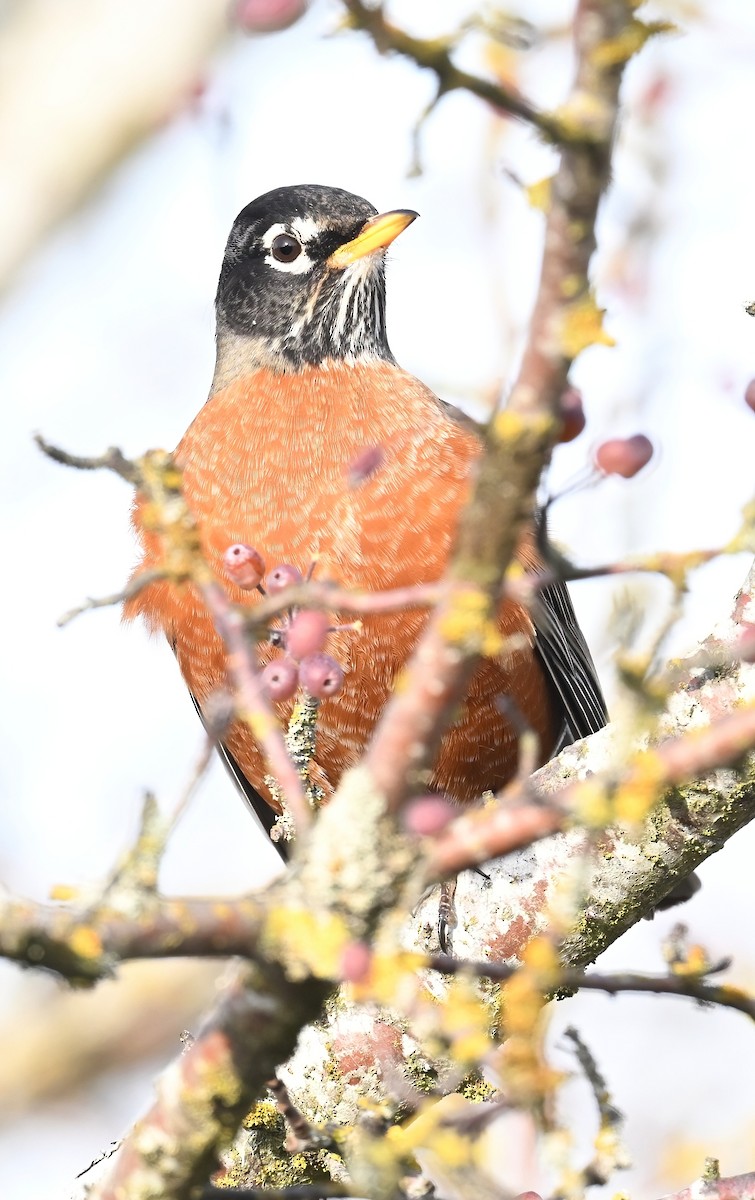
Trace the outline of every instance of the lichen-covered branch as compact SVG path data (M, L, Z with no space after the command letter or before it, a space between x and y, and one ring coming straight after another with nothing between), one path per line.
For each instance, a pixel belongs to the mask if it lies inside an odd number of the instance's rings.
M651 784L659 794L718 768L738 763L755 748L755 703L751 703L711 722L705 729L695 729L665 742L653 751L643 751L631 759L622 773L615 767L552 792L549 785L554 778L563 778L564 763L588 758L592 741L604 738L602 732L571 748L530 779L526 794L535 799L542 784L541 803L504 805L465 812L438 835L429 854L428 870L434 878L443 878L520 848L563 827L598 804L603 806L601 814L609 815L610 805L629 803ZM685 817L690 838L696 826L706 830L706 845L699 844L700 861L725 843L735 830L755 818L755 789L745 786L749 772L744 770L729 779L722 777L719 790L706 789ZM656 841L659 822L679 808L679 794L675 792L654 809L649 837ZM714 690L710 707L718 707ZM687 794L691 799L695 785L690 785ZM674 840L682 838L679 830ZM725 700L730 702L729 688Z
M708 1171L691 1186L675 1193L664 1196L661 1200L755 1200L755 1172L724 1178L717 1175L718 1163L714 1160L708 1160L709 1163L715 1163L715 1168Z
M632 972L603 973L597 972L584 972L566 968L558 974L558 990L560 994L581 991L596 991L611 995L633 994L662 995L690 999L703 1004L714 1005L740 1012L755 1021L755 997L730 984L715 985L702 975L682 974L655 975ZM444 974L470 973L479 977L504 982L518 970L518 966L486 961L471 962L442 955L431 955L426 962L427 966Z
M228 899L167 898L156 896L140 903L138 915L132 916L99 907L94 911L59 905L47 905L16 897L0 897L0 956L21 964L51 971L77 984L91 984L112 975L119 961L164 957L223 957L254 953L260 934L262 911L258 902L248 897Z
M93 1186L90 1200L117 1200L125 1194L169 1200L187 1197L218 1169L220 1152L229 1145L242 1119L279 1066L293 1052L300 1029L318 1016L328 989L323 983L307 978L292 982L278 964L261 962L240 970L189 1048L175 1060L158 1081L156 1102L127 1136L108 1173Z

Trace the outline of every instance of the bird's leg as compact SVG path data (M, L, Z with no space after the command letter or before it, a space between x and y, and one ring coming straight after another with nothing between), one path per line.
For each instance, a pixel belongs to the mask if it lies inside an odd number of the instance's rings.
M455 896L457 884L456 878L441 883L438 910L438 922L437 929L440 948L445 955L453 955L453 932L457 924L457 916L455 902Z

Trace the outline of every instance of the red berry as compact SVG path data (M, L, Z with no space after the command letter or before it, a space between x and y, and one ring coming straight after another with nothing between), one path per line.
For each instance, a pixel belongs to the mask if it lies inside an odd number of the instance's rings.
M752 379L747 385L745 389L744 396L745 402L751 410L755 411L755 379Z
M266 591L270 594L275 594L302 582L302 575L298 568L290 564L282 564L273 569L267 576L265 580L265 585Z
M586 422L581 393L575 388L569 385L563 393L559 402L559 413L561 420L561 431L558 441L563 444L571 442L584 430Z
M330 656L322 653L316 653L304 658L300 664L300 677L301 685L315 698L324 699L338 694L343 686L344 672L340 665Z
M372 476L382 465L385 457L383 448L377 445L367 447L362 451L348 464L347 473L347 481L349 486L353 488L358 486Z
M406 808L403 819L405 827L408 831L419 836L432 836L439 833L447 826L457 813L453 805L443 796L435 795L427 795L412 801Z
M285 641L287 651L294 659L301 659L319 652L324 648L329 630L329 619L324 612L313 610L303 610L294 617L286 630Z
M231 580L244 590L250 590L256 588L260 583L264 575L265 565L263 558L253 547L242 543L237 543L227 548L223 556L223 564L226 573Z
M619 475L625 478L630 478L637 474L650 460L653 454L653 445L645 435L638 434L624 440L620 438L607 440L599 445L594 454L595 465L606 475Z
M287 28L296 22L306 11L306 0L235 0L232 12L232 18L237 26L248 33L262 33L279 31Z
M287 659L281 659L268 663L261 673L263 685L269 696L274 701L284 701L292 697L297 690L299 679L299 674L296 664Z

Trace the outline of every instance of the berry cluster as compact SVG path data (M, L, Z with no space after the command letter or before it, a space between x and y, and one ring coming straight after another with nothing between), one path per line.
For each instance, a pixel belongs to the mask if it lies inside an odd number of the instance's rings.
M262 671L262 681L271 701L289 700L300 686L316 699L326 699L338 694L343 687L344 671L337 661L324 652L328 634L332 631L327 614L318 610L289 610L283 629L273 631L276 641L285 651L285 656L268 664ZM243 543L237 543L226 549L223 558L224 569L230 580L244 590L257 590L266 595L278 594L303 582L302 573L292 564L281 564L265 575L265 561L256 549Z

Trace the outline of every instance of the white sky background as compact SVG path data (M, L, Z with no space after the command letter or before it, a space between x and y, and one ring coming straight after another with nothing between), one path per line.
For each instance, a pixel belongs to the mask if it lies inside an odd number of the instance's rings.
M235 213L254 196L281 183L321 182L357 191L382 208L415 207L423 216L394 247L389 273L389 323L396 358L447 398L471 402L511 375L537 276L542 221L504 174L509 167L529 183L550 172L553 159L522 129L498 123L486 107L466 95L446 98L426 125L421 141L424 175L408 179L411 123L431 95L431 81L400 61L379 59L358 35L324 39L338 7L322 0L300 24L279 36L238 40L214 63L202 98L160 129L40 251L0 312L0 391L2 395L3 679L0 758L0 874L13 890L43 899L54 882L96 883L128 841L145 787L174 804L200 745L199 727L168 649L136 628L122 628L117 609L93 613L58 631L55 618L82 598L118 590L134 562L127 487L113 476L77 474L45 461L30 441L34 430L77 453L96 453L115 443L128 454L175 444L206 396L213 360L213 295L225 238ZM755 420L740 397L755 368L755 322L742 309L755 295L752 133L755 7L742 0L710 0L684 36L657 41L629 72L627 115L612 194L601 221L600 293L618 348L585 353L574 375L586 394L588 432L557 456L559 479L578 469L600 437L643 430L662 446L657 463L643 480L609 483L555 507L554 531L584 563L655 548L679 549L720 544L736 530L740 508L752 493ZM686 1166L689 1177L715 1152L727 1173L753 1169L755 1036L742 1017L697 1011L684 1001L590 999L564 1004L556 1023L578 1022L624 1111L637 1170L615 1184L650 1195L675 1181L660 1170L664 1150L677 1135L700 1147ZM147 1101L152 1068L121 1082L99 1083L95 1092L0 1135L0 1179L13 1200L65 1194L68 1183ZM239 892L263 878L275 860L217 766L177 832L166 859L163 884L167 892ZM749 917L752 835L745 832L702 870L705 889L683 915L715 955L735 954L732 981L755 984ZM677 651L704 634L727 609L748 564L740 558L696 575L686 624L673 641ZM676 918L666 916L632 931L605 958L613 966L659 968L659 940ZM602 669L610 660L610 588L582 584L574 596ZM391 14L421 33L446 29L473 4L396 0ZM565 55L548 50L525 66L525 83L541 103L557 103L569 74ZM53 994L54 985L0 964L0 1008L22 1022L30 996ZM631 114L658 71L669 77L673 99L648 126ZM645 266L635 241L621 258L625 224L649 214L659 231ZM564 19L572 6L543 1L520 8L532 21ZM658 619L665 588L641 582L635 588ZM639 265L644 287L632 298L627 283ZM576 1097L588 1133L592 1110Z

